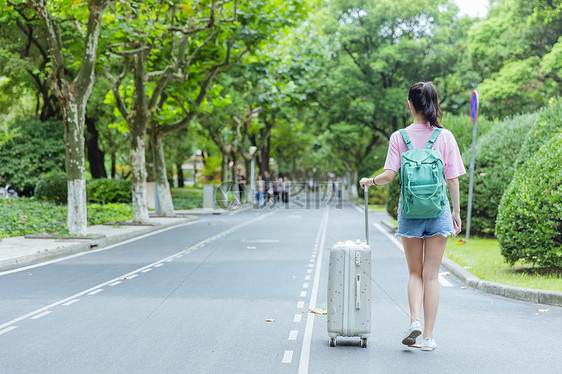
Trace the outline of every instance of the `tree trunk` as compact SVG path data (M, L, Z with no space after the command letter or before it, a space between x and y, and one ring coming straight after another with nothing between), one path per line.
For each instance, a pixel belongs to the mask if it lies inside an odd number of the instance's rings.
M177 180L178 188L184 188L184 176L183 171L182 164L183 163L179 162L174 165L176 166ZM194 181L195 179L195 167L194 169Z
M66 159L66 165L68 196L68 205L67 226L70 233L74 235L86 235L87 221L87 209L86 190L85 167L84 144L84 126L85 100L82 105L78 103L71 101L65 111L65 137Z
M52 69L49 74L49 79L52 91L59 102L65 123L66 171L67 171L68 207L67 225L70 233L76 235L85 235L87 224L87 209L85 171L84 140L84 125L86 104L90 96L95 79L95 65L103 12L108 3L104 0L91 0L88 4L89 13L86 33L83 43L84 47L82 53L79 71L76 77L70 82L65 75L66 70L61 33L57 23L52 17L47 7L47 2L43 0L32 0L27 3L42 21L45 37L49 46L49 55Z
M107 178L107 174L105 169L104 160L104 154L99 147L99 133L96 127L95 123L95 119L86 117L85 121L87 134L86 139L86 146L88 159L90 166L90 170L92 178L96 179L103 178Z
M350 190L351 196L352 198L356 198L359 196L358 193L357 182L358 184L358 171L354 169L350 171Z
M133 103L133 110L134 116L130 124L130 133L131 141L130 160L132 175L132 196L133 222L142 223L149 223L146 180L147 176L145 150L146 146L145 141L147 126L149 117L145 92L145 84L146 80L144 75L145 69L145 53L139 53L134 56L135 70L134 68L135 95Z
M116 177L116 153L117 152L113 151L111 153L111 179L115 179Z
M155 205L157 206L156 213L167 217L175 215L171 196L170 187L167 177L165 158L162 139L162 135L156 131L152 131L150 134L150 140L153 152L153 175L155 186L155 193L159 203Z

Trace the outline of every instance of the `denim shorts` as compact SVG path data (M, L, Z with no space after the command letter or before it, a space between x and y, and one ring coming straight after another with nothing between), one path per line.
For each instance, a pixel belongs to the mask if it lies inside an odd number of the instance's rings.
M440 235L447 237L454 234L454 230L451 212L449 202L447 201L444 213L440 217L425 219L407 219L403 217L401 199L398 205L398 231L396 236L401 236L409 238L425 238Z

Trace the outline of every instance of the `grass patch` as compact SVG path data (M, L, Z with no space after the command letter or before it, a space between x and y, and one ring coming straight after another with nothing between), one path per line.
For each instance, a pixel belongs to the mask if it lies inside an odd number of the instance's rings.
M0 238L5 237L20 236L39 233L57 233L63 235L68 234L68 229L66 224L67 216L67 206L46 201L38 200L34 198L11 198L7 199L0 199ZM132 219L132 207L128 204L116 204L88 204L88 225L96 225L106 222L119 221L123 221Z
M472 237L469 241L459 246L451 237L448 241L445 252L445 256L462 266L481 279L514 286L556 291L562 291L562 270L555 271L551 271L544 269L534 268L529 265L518 262L513 267L506 263L500 252L499 242L495 239L488 239Z
M370 211L386 211L386 206L383 204L369 204L368 207Z
M175 209L188 209L203 208L203 189L186 187L184 188L172 188L171 191L173 204Z

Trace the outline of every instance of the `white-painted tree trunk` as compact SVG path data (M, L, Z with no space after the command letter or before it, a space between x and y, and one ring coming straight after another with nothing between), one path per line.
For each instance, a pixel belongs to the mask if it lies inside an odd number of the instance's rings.
M350 175L350 187L351 197L354 198L358 198L358 190L357 186L358 180L358 171L354 170L351 170Z
M147 200L147 195L146 180L147 174L145 164L145 142L144 137L138 138L136 143L137 147L131 149L130 154L130 162L132 170L132 198L133 222L149 224L149 218Z
M83 116L85 105L81 105L71 101L65 111L65 138L66 160L67 185L68 189L68 203L67 226L70 234L75 235L86 235L87 223L87 202L86 191L85 168L84 137L84 125Z
M67 180L68 192L68 205L67 224L70 234L86 236L87 231L87 210L86 183L85 179Z
M154 176L154 180L156 188L158 201L156 213L165 216L173 216L175 215L171 193L166 171L166 163L162 139L162 135L158 134L150 134L153 149L154 169L153 168Z

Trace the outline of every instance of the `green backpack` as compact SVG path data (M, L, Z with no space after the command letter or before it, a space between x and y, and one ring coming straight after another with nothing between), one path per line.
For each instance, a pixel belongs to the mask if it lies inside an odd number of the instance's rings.
M399 130L409 150L403 153L401 157L400 182L401 182L401 197L403 217L407 219L423 219L439 217L445 211L447 199L446 190L446 185L444 177L444 164L441 153L437 150L431 147L436 140L442 130L438 127L432 135L424 149L414 149L410 139L405 130Z

